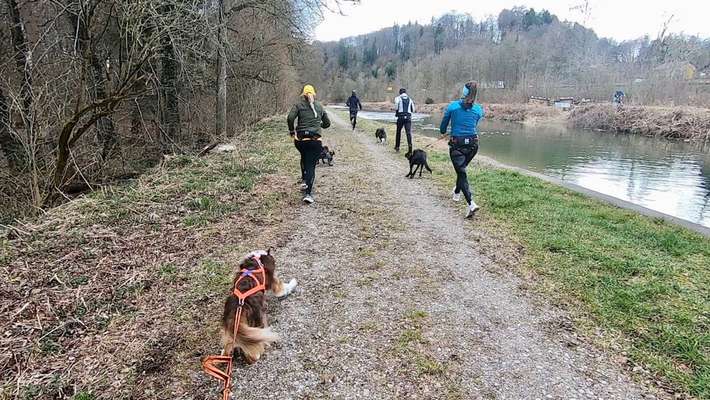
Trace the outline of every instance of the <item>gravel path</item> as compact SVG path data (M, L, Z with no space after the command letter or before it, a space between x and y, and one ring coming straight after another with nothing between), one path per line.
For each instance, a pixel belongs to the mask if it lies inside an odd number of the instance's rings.
M431 398L454 399L624 399L653 398L608 361L608 356L583 343L564 328L566 319L560 312L540 303L520 288L522 282L510 274L496 271L495 262L482 254L470 236L476 232L475 222L463 220L463 204L454 207L444 200L427 178L406 180L407 161L386 147L376 144L373 135L349 132L344 121L335 115L336 126L328 131L326 144L336 147L335 167L319 167L315 204L301 209L296 223L300 227L276 254L282 279L299 278L299 290L287 300L270 302L270 322L283 341L268 350L264 358L253 366L236 365L235 380L237 399L296 399L325 398L348 399Z

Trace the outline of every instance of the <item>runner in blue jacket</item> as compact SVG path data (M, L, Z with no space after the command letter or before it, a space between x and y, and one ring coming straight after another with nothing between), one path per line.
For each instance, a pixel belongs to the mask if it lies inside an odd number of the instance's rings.
M449 147L450 158L457 175L456 185L453 191L453 201L460 201L462 192L468 204L466 218L472 218L480 207L475 203L469 185L466 170L467 166L478 152L479 144L477 125L484 116L483 106L475 102L477 95L477 82L468 82L463 89L463 98L452 102L447 108L441 123L440 130L441 134L446 134L448 125L451 124Z

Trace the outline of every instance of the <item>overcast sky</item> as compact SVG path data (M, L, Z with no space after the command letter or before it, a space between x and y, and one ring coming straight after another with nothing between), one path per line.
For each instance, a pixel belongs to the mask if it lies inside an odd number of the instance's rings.
M497 15L502 9L522 5L538 10L545 8L562 19L585 23L585 16L578 11L571 10L575 5L579 5L584 0L511 0L485 1L459 0L362 0L359 6L344 5L343 9L347 15L328 14L323 23L316 29L316 39L326 41L362 34L391 26L395 23L402 24L416 21L428 24L433 16L439 16L453 10L462 13L470 13L478 21L489 15ZM646 34L656 37L664 22L673 16L669 31L710 37L710 0L589 0L590 10L587 25L594 29L598 35L621 40L638 38Z

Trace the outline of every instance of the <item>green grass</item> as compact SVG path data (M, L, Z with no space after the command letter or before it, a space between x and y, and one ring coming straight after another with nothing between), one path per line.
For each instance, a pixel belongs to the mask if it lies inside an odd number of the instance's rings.
M446 371L446 366L430 355L426 350L431 345L424 337L423 332L428 316L426 312L419 310L411 310L405 314L403 321L405 325L397 338L395 346L395 351L401 356L406 358L415 368L420 375L443 375Z
M612 337L620 338L632 361L646 366L679 389L702 398L710 398L710 290L710 240L686 229L611 206L538 179L502 169L473 165L469 170L469 178L476 191L476 200L483 208L477 219L478 224L496 235L522 244L525 248L525 257L521 269L533 270L538 280L537 289L568 305L577 317L580 327L591 331L600 326ZM434 170L434 178L444 192L448 192L456 179L446 151L428 149L430 164ZM368 135L379 125L365 120L362 124Z
M244 196L248 197L261 177L285 170L297 170L292 142L283 131L284 122L279 118L258 124L247 132L240 134L240 145L244 147L234 153L218 154L202 157L183 155L168 158L153 171L142 176L136 184L113 187L92 193L84 201L77 203L81 214L92 216L86 223L107 225L145 222L150 217L151 205L159 206L170 205L180 210L183 224L188 227L205 227L229 214L242 211L240 207ZM278 199L266 198L264 206L276 204Z
M489 168L477 168L470 177L478 193L477 200L485 211L526 247L525 265L543 278L550 293L561 292L581 305L597 326L624 335L633 359L647 365L681 388L701 397L710 396L710 370L708 355L710 340L708 317L708 288L710 284L710 240L682 228L671 226L629 211L618 209L543 181L514 172ZM438 151L432 167L439 171L449 170L448 159ZM453 181L453 173L436 176L446 189Z
M81 391L83 392L79 392L71 399L74 400L94 400L97 398L92 394L93 393Z

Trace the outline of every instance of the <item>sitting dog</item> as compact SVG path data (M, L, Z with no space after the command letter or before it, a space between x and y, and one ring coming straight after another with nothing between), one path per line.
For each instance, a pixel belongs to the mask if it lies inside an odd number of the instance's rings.
M387 139L387 135L386 132L384 128L378 128L375 133L375 136L378 141L382 144L386 144Z
M410 172L405 176L411 179L415 176L418 168L419 172L420 179L424 168L425 168L431 173L433 172L428 165L427 160L427 153L423 150L417 149L410 153L406 153L405 156L409 161L410 165Z
M271 248L267 251L256 251L249 254L241 261L238 272L233 282L232 292L226 300L222 321L223 355L230 357L237 348L244 356L247 363L251 364L259 360L268 345L278 340L278 336L268 327L266 315L266 291L270 291L279 298L283 298L289 295L297 285L297 281L293 279L287 284L283 284L275 274L275 259L271 254ZM235 337L234 333L236 316L239 308L238 292L243 296L247 294L242 307L239 323ZM255 290L255 293L249 295L249 290Z
M323 146L322 149L321 153L319 157L319 163L321 162L324 164L328 164L329 166L333 166L333 160L335 152L335 151L329 149L328 146Z

